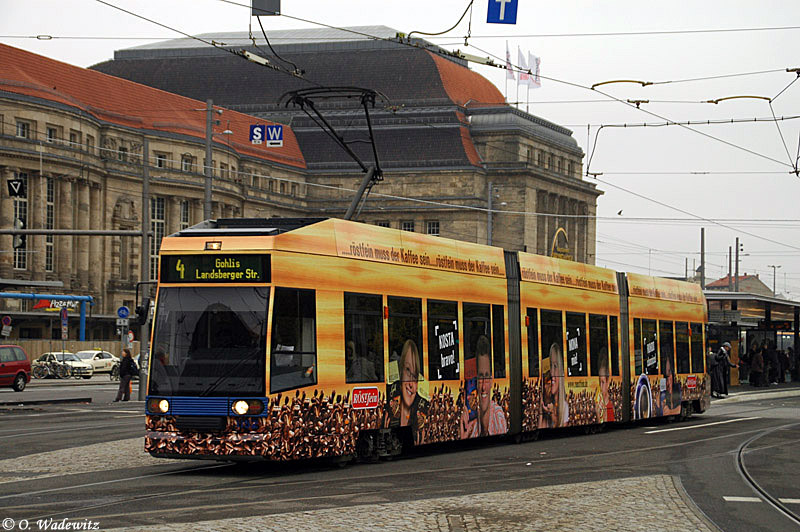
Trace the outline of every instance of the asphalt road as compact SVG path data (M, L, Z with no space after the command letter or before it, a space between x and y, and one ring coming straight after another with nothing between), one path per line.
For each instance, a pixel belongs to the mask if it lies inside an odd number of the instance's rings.
M437 500L448 501L447 515L438 529L461 530L537 529L536 522L571 530L695 530L696 525L679 526L688 515L707 530L746 531L800 530L800 525L779 509L800 514L800 483L795 479L800 463L800 387L756 395L741 393L714 403L709 411L686 422L633 425L586 436L570 430L544 436L537 441L517 444L506 441L427 447L399 460L368 464L351 464L342 468L330 462L282 464L251 464L158 460L142 453L143 420L142 403L110 403L116 387L112 385L90 384L37 385L19 394L34 397L91 394L92 403L0 407L0 520L68 519L74 522L93 521L103 530L119 527L154 530L225 530L237 523L237 530L265 529L254 519L303 515L299 529L337 529L336 520L355 516L365 507L372 512L363 517L372 529L429 529L402 521L403 509L434 508ZM490 514L473 515L476 496L498 506L514 500L531 506L529 522L514 524L497 513L493 529ZM679 495L663 506L653 494L664 490L664 479L674 479ZM557 497L559 520L532 508L546 500L551 509ZM548 496L522 501L516 495L539 489ZM764 491L757 493L747 475ZM380 513L394 507L393 516ZM0 404L10 395L2 391Z

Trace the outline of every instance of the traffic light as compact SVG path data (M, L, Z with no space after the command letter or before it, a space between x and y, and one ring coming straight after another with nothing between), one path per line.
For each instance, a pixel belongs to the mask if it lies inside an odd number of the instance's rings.
M145 324L147 320L149 314L150 304L150 298L145 297L142 301L141 305L136 307L135 310L136 316L135 320L138 325L141 326Z
M26 247L26 235L14 235L13 240L13 248L17 249ZM19 218L14 218L14 229L17 230L25 229L25 222Z

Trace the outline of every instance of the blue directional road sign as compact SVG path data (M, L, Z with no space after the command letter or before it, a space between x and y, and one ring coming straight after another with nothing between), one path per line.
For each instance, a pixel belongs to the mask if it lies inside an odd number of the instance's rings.
M512 24L516 24L518 0L489 0L488 4L487 23Z
M123 319L128 318L130 312L129 308L125 306L120 306L117 310L118 317Z
M283 147L283 125L270 125L266 127L267 139L266 143L267 147Z
M266 125L250 125L250 142L255 145L259 145L262 144L266 135Z

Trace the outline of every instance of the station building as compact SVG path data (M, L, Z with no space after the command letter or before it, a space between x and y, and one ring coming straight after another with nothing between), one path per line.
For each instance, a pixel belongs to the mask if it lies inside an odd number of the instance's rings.
M155 279L159 238L202 220L205 176L206 100L214 101L212 218L343 216L363 175L357 165L301 110L285 106L280 97L287 92L309 87L308 81L256 65L219 49L198 47L188 38L118 51L114 59L86 70L0 44L0 217L0 228L12 228L18 219L29 229L142 230L146 211L152 238L144 250L141 236L27 236L24 246L14 249L12 235L0 234L0 278L19 282L61 281L63 294L93 296L87 339L113 338L117 306L134 307L137 282ZM413 47L382 39L395 35L388 27L359 28L380 39L367 39L331 30L295 30L270 34L275 51L304 70L303 78L321 85L370 87L382 95L371 114L384 180L376 185L360 213L360 221L468 241L594 263L596 201L601 192L582 178L582 152L568 129L508 106L499 90L459 59L446 56L430 43ZM11 338L47 338L61 334L42 302L0 299L0 312L15 320ZM367 124L359 102L323 101L318 107L348 142L366 138ZM284 143L279 149L250 144L250 124L284 124ZM263 56L265 43L231 34L213 37L231 49L247 49ZM372 162L372 147L355 142L350 146L363 160ZM24 195L12 196L7 181L25 181ZM143 190L146 175L150 185L146 200ZM71 322L71 339L77 326Z

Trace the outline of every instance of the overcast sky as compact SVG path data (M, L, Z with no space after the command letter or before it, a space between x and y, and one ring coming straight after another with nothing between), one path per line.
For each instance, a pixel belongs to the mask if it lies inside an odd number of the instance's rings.
M785 69L800 67L800 2L787 0L674 2L571 0L550 3L520 0L517 25L486 24L487 0L474 1L469 46L463 46L470 16L444 38L428 38L439 45L477 55L505 57L506 42L517 65L517 47L541 57L542 89L521 90L498 69L481 65L471 67L495 83L508 98L536 115L570 128L586 155L583 169L598 174L596 184L605 194L598 199L598 266L657 275L683 275L686 257L690 268L699 265L700 227L706 227L707 277L712 280L727 274L727 253L738 235L744 247L739 272L756 273L771 288L774 264L777 268L777 289L800 301L800 180L791 172L800 148L800 119L758 122L752 120L800 116L800 80L781 93L797 76ZM174 32L93 0L3 0L0 21L0 42L84 67L112 58L114 50L181 36ZM441 32L454 25L469 4L468 0L336 0L282 0L283 16L261 18L266 30L314 27L313 21L333 26L386 25L401 31ZM113 4L189 34L248 30L251 19L246 5L218 0L108 0ZM629 127L645 123L751 120L732 124L653 127ZM657 83L647 86L629 83L606 84L590 91L591 85L610 80L636 80ZM772 103L762 99L732 99L713 104L699 102L740 95L773 98ZM609 98L647 100L640 110ZM23 38L51 34L52 40Z

